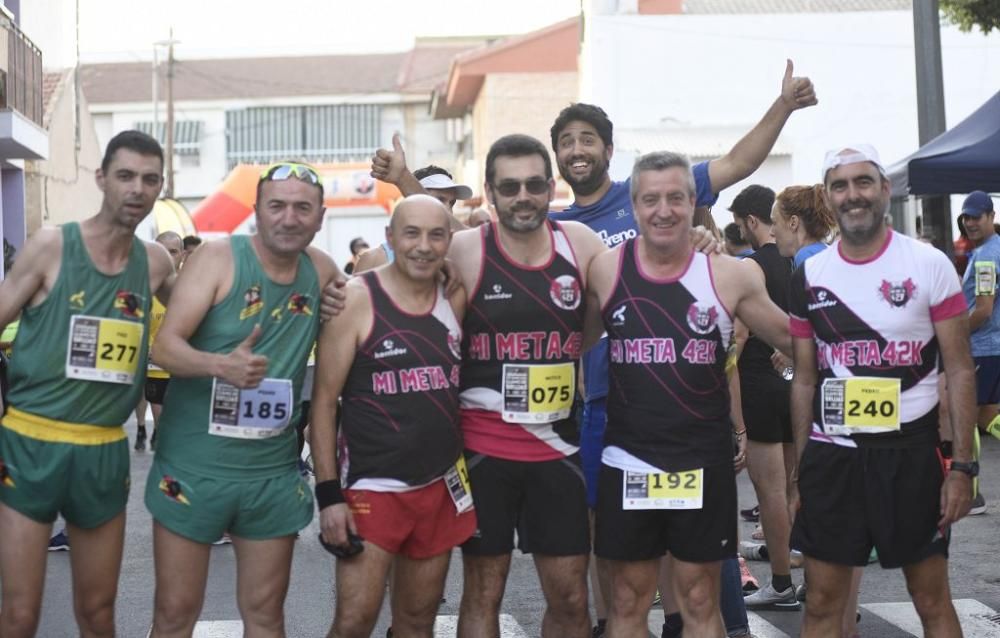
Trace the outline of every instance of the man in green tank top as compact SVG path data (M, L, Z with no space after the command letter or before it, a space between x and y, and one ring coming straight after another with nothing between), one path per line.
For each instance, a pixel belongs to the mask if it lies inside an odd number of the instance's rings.
M114 636L114 609L122 552L129 481L129 450L123 426L142 392L150 300L154 293L165 299L173 280L173 266L164 247L134 238L135 228L151 210L162 187L163 153L155 139L137 131L124 131L110 140L95 181L104 194L100 211L85 221L37 231L25 244L11 273L0 285L0 329L21 314L16 341L18 356L11 361L9 402L0 429L0 577L3 603L0 615L0 635L11 638L35 635L43 590L47 547L53 521L61 512L73 541L73 589L75 614L81 636Z
M342 275L330 257L309 245L324 219L322 182L312 167L280 162L263 171L258 185L255 217L258 234L205 243L186 261L152 351L153 361L171 374L171 387L164 400L157 452L146 484L145 503L153 516L156 586L153 638L190 636L203 603L211 544L229 531L237 558L237 596L246 635L284 637L283 604L288 585L295 534L312 520L314 507L311 491L298 472L296 433L303 377L318 328L321 289Z

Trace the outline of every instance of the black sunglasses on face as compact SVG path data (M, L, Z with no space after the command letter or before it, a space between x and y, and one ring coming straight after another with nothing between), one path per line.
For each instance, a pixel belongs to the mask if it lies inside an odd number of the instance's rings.
M541 177L533 177L524 181L514 180L503 180L498 183L493 184L493 188L501 195L505 197L512 197L520 194L522 184L529 194L535 195L539 195L548 191L549 187L549 181Z

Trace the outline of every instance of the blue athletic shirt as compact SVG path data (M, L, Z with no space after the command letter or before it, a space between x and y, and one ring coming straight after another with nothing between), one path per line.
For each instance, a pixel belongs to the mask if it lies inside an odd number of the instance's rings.
M984 270L991 272L995 281L1000 268L1000 236L994 234L971 253L962 282L962 290L969 312L975 307L977 270ZM971 352L972 356L995 356L1000 355L1000 313L995 305L991 317L970 335ZM993 290L995 295L997 291L996 285Z
M816 242L802 247L796 253L793 259L793 270L800 266L810 257L824 250L828 246L824 243L820 242Z
M560 221L575 221L585 224L598 234L608 247L612 248L638 235L638 228L634 219L630 193L630 179L613 183L607 193L597 202L588 206L578 206L574 203L561 212L550 212L549 218ZM592 401L608 395L608 359L607 338L603 337L599 343L583 355L583 361L586 401ZM707 161L692 166L696 187L696 206L712 206L717 199L710 182Z

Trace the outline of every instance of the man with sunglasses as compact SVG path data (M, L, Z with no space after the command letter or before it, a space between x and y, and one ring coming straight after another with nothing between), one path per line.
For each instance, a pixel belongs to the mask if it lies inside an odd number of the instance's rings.
M521 552L533 554L547 605L542 624L543 637L583 638L590 635L585 574L590 546L585 495L579 464L576 422L572 415L576 385L575 370L583 339L585 273L593 257L606 249L597 236L582 224L553 222L547 219L555 185L549 153L540 141L524 135L508 135L494 142L487 155L484 188L499 221L456 233L448 254L467 292L468 310L463 324L461 418L468 466L480 529L463 547L464 587L459 619L458 637L499 635L499 615L516 531Z
M100 211L82 222L38 230L25 244L11 272L0 285L0 329L21 314L17 342L18 356L11 360L8 406L0 428L0 575L3 587L0 635L11 638L34 636L38 623L44 585L46 553L53 522L61 512L73 541L72 579L75 615L81 636L114 636L114 608L121 562L130 474L128 440L122 425L130 416L142 392L151 297L155 294L165 300L174 276L170 258L161 245L135 239L135 227L150 213L162 186L163 151L155 139L138 131L123 131L110 140L95 180L103 195Z
M160 442L146 485L145 502L153 516L156 586L153 637L190 636L203 603L211 545L228 530L233 542L238 567L237 598L247 636L284 636L283 604L288 585L295 535L313 519L313 499L297 468L296 437L301 387L307 362L319 325L319 295L324 286L343 275L328 255L309 245L324 220L323 189L319 175L307 165L285 162L269 166L259 178L255 208L256 234L208 242L188 258L153 349L153 361L171 373L171 389L164 401Z

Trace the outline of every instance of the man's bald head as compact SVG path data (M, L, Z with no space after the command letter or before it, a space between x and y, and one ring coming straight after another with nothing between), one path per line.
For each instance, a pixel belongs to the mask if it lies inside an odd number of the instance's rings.
M166 248L173 262L175 269L179 268L185 254L184 251L183 238L177 233L173 231L164 231L157 236L155 241Z
M415 194L405 198L396 206L390 221L390 234L395 234L398 229L402 228L412 219L419 218L422 224L435 224L434 217L444 227L450 230L452 216L446 207L437 199L427 194Z

